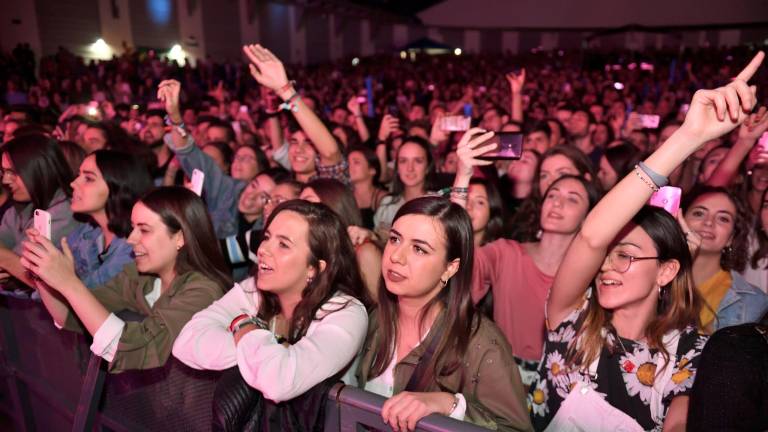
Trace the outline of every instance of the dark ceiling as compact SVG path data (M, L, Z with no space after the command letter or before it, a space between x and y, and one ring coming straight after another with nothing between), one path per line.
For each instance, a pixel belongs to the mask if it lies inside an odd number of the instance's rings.
M383 11L406 18L416 18L415 15L420 12L434 5L442 2L444 0L367 0L351 0L351 2L364 7Z

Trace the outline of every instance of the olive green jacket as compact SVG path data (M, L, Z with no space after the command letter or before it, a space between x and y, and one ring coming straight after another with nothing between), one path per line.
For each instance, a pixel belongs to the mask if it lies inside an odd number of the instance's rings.
M164 366L171 353L173 343L183 327L195 313L207 307L224 294L223 288L199 272L191 271L178 276L174 280L170 288L163 292L151 308L147 302L145 295L152 291L155 277L138 273L134 263L125 266L124 270L105 284L91 291L106 309L112 313L127 310L143 315L144 319L138 322L127 321L125 324L114 359L109 366L109 372L114 373L136 369L147 369ZM82 332L83 328L75 315L70 310L63 328Z
M461 393L468 402L464 420L492 430L511 431L532 431L521 379L508 342L494 323L482 317L478 328L471 339L462 366L449 375L432 377L427 387L421 390L427 392L441 391L454 394ZM394 368L394 394L400 393L405 388L431 339L442 332L431 331L443 324L442 312L436 320L426 339L409 353ZM362 389L371 378L370 374L375 354L375 348L380 337L378 313L374 311L369 319L369 329L356 375L358 384ZM441 370L442 364L438 362L436 370Z

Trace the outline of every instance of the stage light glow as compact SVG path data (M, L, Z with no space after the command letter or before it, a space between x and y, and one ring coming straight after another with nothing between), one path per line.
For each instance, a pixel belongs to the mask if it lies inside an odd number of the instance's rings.
M401 51L400 54L400 58L404 60L407 58L407 52L405 51Z
M93 58L104 60L109 60L112 56L112 50L108 44L101 38L98 38L94 43L90 45L89 50Z
M462 53L462 52L461 48L455 48L454 53L456 56L460 56Z
M620 91L624 89L624 85L623 84L619 82L615 82L614 85L614 87L615 89Z
M174 44L166 56L171 60L177 61L180 65L184 66L186 59L186 53L183 49L179 44Z
M360 59L356 57L352 59L352 66L356 66L360 63Z

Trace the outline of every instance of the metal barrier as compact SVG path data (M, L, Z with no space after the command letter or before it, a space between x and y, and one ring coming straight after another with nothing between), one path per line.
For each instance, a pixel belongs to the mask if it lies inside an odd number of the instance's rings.
M86 337L70 332L57 330L45 308L35 301L0 296L0 411L11 417L17 431L88 431L97 430L130 431L182 430L187 431L210 430L212 422L212 399L219 372L192 370L172 357L164 367L143 371L130 371L114 375L106 373L106 363L89 351L89 342ZM384 397L339 383L330 390L326 411L325 431L391 430L379 417ZM450 431L480 431L486 429L438 415L431 415L419 422L417 430L425 432Z

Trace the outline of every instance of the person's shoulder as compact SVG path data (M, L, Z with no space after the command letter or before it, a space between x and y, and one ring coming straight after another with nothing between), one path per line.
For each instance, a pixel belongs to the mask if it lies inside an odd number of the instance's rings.
M734 271L731 271L732 283L732 289L737 293L741 295L749 295L758 297L762 298L763 301L768 302L768 294L767 294L759 288L750 283L740 274Z
M324 311L326 314L330 311L347 310L352 313L360 313L366 316L368 315L366 308L360 300L353 296L345 293L337 292L327 301L323 304L318 312L318 315L323 316Z
M505 336L497 325L492 321L481 314L478 314L476 329L472 335L468 349L469 353L475 352L484 355L489 352L496 352L502 357L512 360L512 350Z

